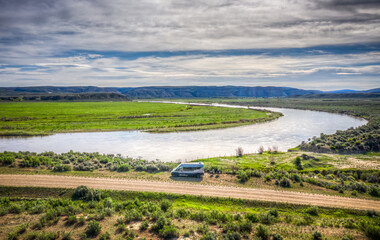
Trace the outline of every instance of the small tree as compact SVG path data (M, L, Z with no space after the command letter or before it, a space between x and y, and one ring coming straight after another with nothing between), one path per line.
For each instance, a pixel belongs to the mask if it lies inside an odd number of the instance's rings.
M260 146L258 150L259 155L260 154L263 154L264 152L264 147L262 146Z
M236 156L238 157L242 157L243 156L243 152L244 152L242 147L238 147L236 150Z

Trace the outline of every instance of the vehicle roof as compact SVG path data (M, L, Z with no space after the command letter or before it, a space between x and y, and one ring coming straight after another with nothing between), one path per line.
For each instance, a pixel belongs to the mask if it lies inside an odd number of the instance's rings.
M191 163L182 163L178 166L203 166L204 165L203 162L195 162Z

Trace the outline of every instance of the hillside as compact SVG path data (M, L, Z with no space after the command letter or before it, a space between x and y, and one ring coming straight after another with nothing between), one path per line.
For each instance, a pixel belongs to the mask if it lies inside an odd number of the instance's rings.
M306 90L294 88L282 87L252 87L230 86L207 86L203 87L197 86L190 86L172 87L168 86L160 87L148 87L126 88L103 88L90 86L80 87L62 87L43 86L39 87L6 87L0 88L0 96L10 96L14 97L32 95L57 95L72 94L95 93L114 93L126 95L126 97L143 99L152 98L209 98L220 97L225 98L248 97L260 97L264 98L275 97L287 97L295 95L300 95L322 93L321 91L313 90Z

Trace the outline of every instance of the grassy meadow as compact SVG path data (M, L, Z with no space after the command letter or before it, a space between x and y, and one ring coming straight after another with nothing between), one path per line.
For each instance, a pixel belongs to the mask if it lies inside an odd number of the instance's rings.
M0 135L5 136L14 136L41 135L65 132L96 131L109 131L138 130L154 132L189 131L238 126L271 120L280 117L281 113L271 113L263 111L256 111L244 109L238 109L170 104L139 102L2 102L0 105Z

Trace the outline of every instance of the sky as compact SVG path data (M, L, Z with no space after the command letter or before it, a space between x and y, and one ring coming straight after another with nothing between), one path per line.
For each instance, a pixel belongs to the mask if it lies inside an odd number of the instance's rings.
M321 90L353 89L362 90L380 87L380 0L214 0L80 0L0 0L0 87L37 86L90 86L113 87L166 86L222 86L226 85L247 86L281 86Z

